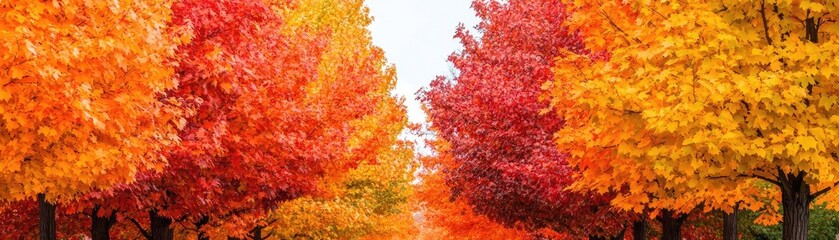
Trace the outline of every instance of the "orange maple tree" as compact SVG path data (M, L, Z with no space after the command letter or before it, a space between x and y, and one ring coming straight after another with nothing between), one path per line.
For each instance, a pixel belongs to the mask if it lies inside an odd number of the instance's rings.
M144 1L51 2L33 1L5 1L0 4L0 35L4 36L0 49L0 117L0 199L10 201L39 198L42 219L41 238L55 239L54 212L56 202L67 202L85 193L132 181L139 171L160 168L165 165L165 158L159 153L163 146L178 142L171 123L180 121L177 99L164 93L177 85L172 77L173 69L167 62L183 39L168 26L170 11L168 1Z

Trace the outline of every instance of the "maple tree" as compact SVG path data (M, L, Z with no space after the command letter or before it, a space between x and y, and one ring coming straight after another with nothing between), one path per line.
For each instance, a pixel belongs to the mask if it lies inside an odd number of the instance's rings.
M180 49L179 74L182 83L175 93L186 99L196 99L196 114L185 121L186 129L180 133L184 143L173 150L173 161L163 174L154 175L129 189L135 193L152 192L139 197L145 206L140 212L149 211L150 231L136 224L145 237L154 238L161 231L170 239L174 233L173 221L193 225L180 231L193 231L200 239L215 235L260 238L267 223L261 218L279 203L317 192L319 182L339 178L362 159L368 159L378 153L377 149L389 148L388 142L372 134L381 131L366 128L374 123L357 123L378 114L391 118L404 114L393 106L396 100L388 94L393 85L394 70L386 68L382 50L372 47L366 27L370 19L361 11L361 2L331 1L182 1L174 5L175 23L190 26L196 36L190 45ZM299 19L321 19L317 21L303 21Z
M472 6L483 21L477 26L481 36L477 39L461 26L456 35L462 42L464 49L449 59L459 72L453 79L439 78L431 83L430 88L423 91L420 99L427 105L431 124L440 137L452 145L445 153L453 156L456 163L453 167L442 169L454 198L464 198L478 213L510 226L519 226L532 230L546 228L576 236L619 237L627 227L629 218L621 213L611 211L610 194L588 193L574 193L565 189L575 181L573 167L567 164L564 153L558 150L552 140L553 136L563 125L562 119L553 115L540 114L549 104L540 100L541 85L552 78L552 59L563 51L585 53L581 39L575 32L568 31L562 24L569 15L564 4L556 1L475 1Z
M829 191L839 181L835 175L836 122L834 116L836 86L831 82L836 68L833 59L837 31L835 3L814 1L627 2L623 1L575 1L575 15L568 24L585 37L586 47L594 51L607 51L612 55L604 60L569 52L557 59L556 80L549 86L552 104L571 126L567 131L581 134L570 136L559 133L561 145L589 145L574 152L577 156L600 154L616 155L619 163L610 165L631 167L607 170L605 164L582 160L577 164L588 168L589 179L612 177L616 179L637 178L641 181L659 179L663 184L638 191L663 193L669 191L678 193L737 188L754 178L777 185L782 195L784 239L806 239L810 202ZM594 185L615 186L615 182L601 181ZM583 149L609 149L585 153ZM745 196L736 194L729 199L736 200Z
M462 26L455 33L465 49L449 56L456 71L451 78L440 77L418 95L430 116L433 154L415 159L414 144L399 138L408 125L402 100L391 95L397 75L367 31L372 20L363 0L262 0L24 1L0 1L0 148L0 230L9 239L118 239L265 239L269 238L432 239L619 239L631 231L634 239L647 239L647 227L663 239L716 239L722 221L723 239L738 238L738 211L746 212L746 234L796 239L833 234L825 223L839 209L835 166L839 144L836 75L837 2L812 0L704 1L533 0L475 0L472 5L481 20L475 35ZM647 225L647 218L661 221Z
M158 150L177 141L172 123L180 120L177 101L164 93L177 85L171 77L173 70L166 60L173 55L175 47L185 40L177 32L167 27L170 13L168 1L135 1L84 2L78 1L47 2L35 1L5 1L0 4L0 30L3 40L0 50L3 54L0 64L0 113L3 119L0 131L0 186L0 198L7 202L37 198L40 206L42 239L55 239L55 203L70 201L83 194L133 180L138 171L158 168L166 163Z
M178 88L167 93L177 97L183 107L193 112L189 118L175 122L180 129L181 144L160 151L168 154L169 164L162 173L150 171L141 175L138 183L104 191L88 199L95 204L87 207L102 208L102 216L92 215L96 227L96 220L108 220L107 215L117 212L134 222L145 237L157 239L173 238L174 231L171 227L173 220L180 221L200 222L208 218L216 218L243 211L269 208L276 202L304 194L313 184L313 179L299 176L317 175L316 159L328 157L313 151L326 150L306 145L330 146L307 141L301 129L287 130L291 125L313 129L319 124L304 121L316 112L302 110L300 88L316 75L315 67L294 62L317 62L308 53L317 53L317 44L298 44L289 41L316 42L312 39L299 38L285 39L280 36L280 21L272 9L260 1L241 2L225 1L179 1L171 7L176 14L172 25L189 27L195 36L190 43L179 48L176 55ZM149 231L144 230L137 220L151 222ZM296 156L312 156L297 161ZM301 116L280 113L297 113ZM315 139L330 137L314 136ZM277 51L281 47L288 51ZM286 100L275 96L286 96Z
M195 231L201 232L203 226L212 221L243 216L247 213L260 212L270 208L278 202L299 197L313 190L315 178L322 170L319 163L333 156L330 132L319 132L318 109L307 108L303 102L306 96L302 88L315 79L317 58L318 40L280 34L284 22L268 3L261 1L219 1L184 0L173 3L173 25L188 27L194 35L190 43L178 48L176 57L178 88L168 93L182 100L182 104L193 113L179 124L182 143L164 150L170 161L163 171L144 174L137 183L117 189L113 200L107 201L103 207L125 213L144 237L151 239L172 239L175 233L172 223L188 223L195 226ZM141 221L148 222L148 227L142 226ZM120 209L127 205L137 208ZM122 202L135 202L130 205Z
M305 106L318 109L323 118L334 126L334 131L340 131L342 139L334 142L340 145L333 151L344 157L334 158L325 163L327 177L337 177L333 180L341 180L348 167L353 167L363 159L373 159L382 148L391 147L389 138L380 138L372 133L380 132L386 136L390 136L388 125L400 117L401 112L396 105L400 105L390 93L395 85L396 77L396 69L388 65L381 48L373 46L368 27L372 20L361 0L342 1L332 0L299 0L294 3L292 8L284 8L279 11L286 21L283 29L284 33L304 36L313 35L324 40L322 52L316 55L318 60L316 79L306 86L307 98L304 102ZM381 123L371 122L373 118L380 119ZM373 127L379 123L384 126Z
M421 214L422 218L418 223L420 228L418 238L425 239L530 239L532 233L522 229L510 228L492 220L486 216L476 213L464 198L452 198L450 187L446 185L446 170L455 168L457 164L449 151L451 145L443 139L436 139L429 142L431 148L438 152L433 155L420 157L423 170L420 175L421 182L416 188L415 210Z
M361 163L347 174L329 174L319 183L326 193L281 204L266 221L271 223L264 230L272 231L282 238L332 238L336 237L359 238L384 237L407 233L411 227L411 218L407 208L407 198L410 194L408 183L410 179L412 155L409 145L403 145L396 139L406 125L405 111L401 101L389 94L395 85L395 69L387 65L383 51L373 45L367 26L372 22L362 1L302 0L295 7L283 13L288 22L286 31L305 31L328 36L329 42L318 66L319 77L323 82L312 86L324 100L324 106L337 106L331 114L340 116L351 113L367 113L349 122L350 129L344 156L345 162ZM354 99L359 110L353 111L338 104ZM333 173L341 173L344 171L329 171Z
M93 239L107 239L112 226L122 221L118 234L138 234L151 239L170 239L174 237L196 236L202 240L215 234L241 236L263 228L261 217L280 202L316 192L317 186L343 180L346 171L361 161L370 161L371 168L389 172L378 177L391 177L386 184L399 184L394 171L409 158L394 152L392 139L402 130L405 113L400 102L389 93L394 84L395 69L386 66L382 50L372 46L366 27L370 21L360 1L214 1L185 0L175 2L171 10L175 12L171 25L161 21L158 27L188 28L193 39L173 53L174 44L160 60L160 72L168 73L163 60L170 59L177 66L175 78L179 83L176 89L162 87L148 92L175 96L165 100L188 114L187 118L173 120L179 131L177 136L162 131L149 133L161 134L172 139L153 139L158 141L184 139L177 145L165 148L148 148L143 151L166 154L169 165L155 164L139 175L138 182L100 190L72 203L67 213L84 212L90 216ZM400 161L377 165L374 160L382 156L399 157ZM397 200L405 193L403 185L393 190ZM5 212L15 215L29 205L23 204L21 208ZM397 201L391 203L397 210L406 208ZM69 228L67 232L84 232L77 226ZM313 16L321 21L305 21ZM158 113L152 110L137 114Z

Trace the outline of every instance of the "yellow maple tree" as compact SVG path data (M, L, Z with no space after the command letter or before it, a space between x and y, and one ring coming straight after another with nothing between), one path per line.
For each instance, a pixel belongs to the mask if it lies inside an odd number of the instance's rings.
M334 0L300 0L292 7L280 10L287 22L287 31L305 31L329 40L318 67L318 80L307 86L307 91L312 97L308 104L335 105L342 95L355 94L369 99L371 110L368 114L359 116L349 123L350 133L343 158L333 161L331 168L339 169L345 164L359 164L345 175L342 171L327 170L328 174L321 184L322 194L284 203L265 221L272 223L265 229L285 238L372 238L379 239L406 236L412 232L413 224L407 200L412 193L408 184L412 178L413 152L410 145L397 139L407 123L403 102L390 95L390 91L395 85L395 69L388 65L382 50L374 46L367 27L372 21L363 0L340 1ZM351 86L364 92L346 93L346 86ZM357 114L361 113L340 112L341 109L334 109L336 114Z
M307 99L303 102L309 106L320 106L323 110L322 115L332 120L360 121L364 116L372 113L377 106L394 98L389 94L396 82L396 69L387 63L382 49L373 45L370 33L367 27L373 21L362 0L299 0L287 7L277 10L286 22L285 32L304 32L296 35L310 36L318 42L323 43L324 51L319 57L317 79L306 86ZM358 156L365 155L358 151L366 151L368 155L376 152L364 146L346 146L348 158L331 160L325 171L334 179L340 181L344 172L334 170L346 168L347 164L352 165L359 160ZM360 140L349 144L372 145L377 137L368 133L364 137L368 143ZM346 111L347 107L359 108L359 111ZM351 129L354 134L364 134L355 129Z
M777 185L782 195L784 239L806 239L808 208L813 199L826 193L839 183L836 152L839 146L839 126L836 75L839 65L836 61L839 28L835 1L677 1L573 1L576 13L569 25L582 34L591 55L568 54L557 59L555 81L547 86L553 107L568 119L571 127L558 134L560 145L568 147L579 159L590 159L576 162L584 170L583 177L593 186L612 188L629 187L629 197L643 198L635 203L651 202L647 197L660 197L669 194L687 198L663 204L659 207L682 208L681 203L705 201L721 192L732 193L726 202L750 201L744 190L753 188L750 181L764 181ZM596 157L604 157L612 161L595 161Z

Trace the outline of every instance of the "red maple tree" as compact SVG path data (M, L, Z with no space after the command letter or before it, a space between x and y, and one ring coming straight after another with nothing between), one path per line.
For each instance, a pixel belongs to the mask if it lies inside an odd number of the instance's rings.
M558 150L552 139L563 123L559 117L541 112L549 107L540 98L542 84L552 78L552 59L563 50L584 53L583 45L577 33L566 30L561 24L569 15L562 3L555 1L533 1L513 0L506 3L495 1L474 1L473 6L482 21L478 26L479 38L472 35L461 26L456 35L462 42L464 50L451 56L450 61L458 71L453 79L439 78L421 93L421 99L427 106L433 128L452 145L450 152L458 166L444 170L453 195L467 199L477 212L510 226L523 226L533 230L545 228L578 236L609 237L620 236L629 224L627 215L613 211L609 204L609 194L571 192L565 189L574 182L574 168L566 163L564 154Z

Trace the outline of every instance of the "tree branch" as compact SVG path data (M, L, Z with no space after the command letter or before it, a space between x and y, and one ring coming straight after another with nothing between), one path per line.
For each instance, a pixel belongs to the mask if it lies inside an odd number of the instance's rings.
M782 189L782 194L786 197L790 197L789 195L789 191L792 191L792 187L789 181L789 175L788 177L779 165L777 168L778 173L778 177L780 185L779 185Z
M761 2L761 6L760 13L762 18L765 36L766 39L769 45L773 45L773 41L769 35L768 30L769 32L767 17L766 18L766 13L765 0L762 0Z
M149 240L153 239L152 238L152 237L142 226L139 222L134 219L130 217L128 217L129 221L133 223L144 237Z
M839 186L839 182L836 182L831 186L816 192L811 194L810 198L809 198L811 201L816 198L828 192L834 188L838 186Z
M781 184L778 180L769 178L769 177L762 176L755 174L750 175L752 176L747 176L750 177L757 178L771 183L776 185L780 186Z
M642 43L643 42L638 39L633 37L620 28L604 11L601 11L601 16L605 18L615 29L622 33L627 37L631 38L637 42L638 44Z
M769 178L770 177L761 176L757 174L745 175L747 174L738 174L740 175L732 176L712 176L707 178L709 179L713 179L734 178L755 178L766 181L775 185L781 186L781 182L777 180Z

